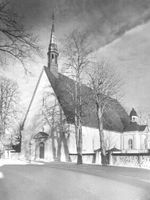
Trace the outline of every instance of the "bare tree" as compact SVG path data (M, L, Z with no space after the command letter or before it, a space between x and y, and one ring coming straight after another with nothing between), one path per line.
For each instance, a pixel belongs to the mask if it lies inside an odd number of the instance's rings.
M0 61L3 65L8 59L8 57L10 58L14 58L18 60L23 64L24 64L24 60L33 57L33 52L35 53L40 52L38 47L37 44L37 38L33 36L33 34L27 32L21 22L21 18L11 9L11 4L6 0L2 0L2 2L0 2Z
M50 94L52 93L47 92L43 100L43 108L42 113L44 117L45 123L49 125L50 129L50 137L52 140L53 158L55 160L60 161L61 157L61 153L62 145L64 146L64 154L65 152L66 161L70 161L69 151L68 146L68 138L69 136L68 127L61 107L55 99L53 104L51 101L51 98L55 97L55 94ZM57 143L57 148L56 145L55 140Z
M56 111L56 101L55 104L50 106L47 102L47 98L42 100L44 100L44 102L42 112L45 122L45 123L49 125L50 129L50 133L49 135L52 140L52 146L53 158L55 161L57 157L56 146L55 147L56 134L55 134L57 130L58 120L57 122L58 118L57 120L58 116L58 111Z
M17 107L19 99L19 96L18 87L17 83L9 79L5 78L1 76L0 77L0 133L1 135L5 135L6 131L13 129L14 125L16 122L18 111L18 107Z
M64 43L62 55L64 56L65 62L65 68L69 73L73 79L74 81L74 86L72 89L71 87L73 99L73 106L75 118L74 122L75 126L75 133L76 139L77 153L78 157L77 158L77 162L78 164L82 164L82 96L81 87L83 78L82 76L86 67L89 65L90 61L89 57L92 50L90 46L89 39L89 34L86 32L84 33L77 30L74 30L64 39Z
M119 94L121 83L120 79L118 77L111 69L112 66L108 64L109 63L104 60L102 62L96 63L93 64L93 68L94 70L90 72L89 77L89 87L92 89L91 94L90 96L92 101L93 101L96 106L96 111L97 115L98 125L100 140L101 152L101 156L102 164L105 165L107 161L106 160L106 148L104 134L104 129L103 125L104 121L104 114L107 108L108 110L109 108L113 97L115 97Z
M18 122L15 127L13 131L13 134L11 136L12 140L11 141L11 145L13 149L17 152L21 152L21 148L22 136L21 132L22 126L22 122Z
M68 142L69 136L70 136L68 124L66 123L66 119L63 113L61 106L59 104L59 121L58 126L59 130L59 134L57 138L58 138L57 141L58 145L57 154L57 159L60 160L61 154L61 147L63 144L64 148L64 151L66 159L66 161L70 162L71 160L69 153Z

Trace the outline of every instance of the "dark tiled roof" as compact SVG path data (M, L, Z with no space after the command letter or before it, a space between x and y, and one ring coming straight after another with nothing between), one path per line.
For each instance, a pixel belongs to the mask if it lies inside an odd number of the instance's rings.
M144 131L147 126L148 125L139 125L139 131Z
M145 130L146 126L147 125L140 125L136 123L138 122L130 122L130 123L124 130L124 132L135 131L140 131L140 132Z
M130 118L133 116L138 116L137 113L133 107L130 113Z
M72 96L74 89L75 85L73 80L59 73L57 78L53 75L47 67L44 67L45 71L50 82L53 88L59 102L63 110L65 115L68 122L73 124L74 122L74 108ZM117 100L113 99L110 98L110 104L108 108L106 110L104 114L104 129L109 130L111 130L119 132L123 132L123 131L127 125L128 126L130 120L128 115L125 110L120 104ZM96 108L94 103L89 100L89 97L86 95L93 91L90 88L83 84L81 90L82 94L82 101L85 103L82 107L83 112L82 119L82 124L85 126L97 128L98 124L96 114Z

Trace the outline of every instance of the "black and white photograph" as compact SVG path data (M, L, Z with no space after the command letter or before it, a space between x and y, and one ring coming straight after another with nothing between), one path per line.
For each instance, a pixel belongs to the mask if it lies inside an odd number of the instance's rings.
M0 200L137 200L150 200L150 67L150 0L0 0Z

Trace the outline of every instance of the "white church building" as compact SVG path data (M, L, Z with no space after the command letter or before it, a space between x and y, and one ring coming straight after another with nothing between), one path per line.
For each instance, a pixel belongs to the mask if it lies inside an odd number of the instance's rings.
M58 58L59 54L55 37L54 28L54 21L52 26L50 42L48 52L48 66L43 67L36 86L29 106L24 119L23 123L21 152L21 156L27 159L37 160L52 161L59 155L61 161L67 161L71 159L71 161L76 161L76 144L75 137L74 116L74 112L72 100L72 97L68 91L74 89L74 81L68 77L58 72ZM150 135L147 126L137 124L138 116L134 108L129 115L117 100L113 98L109 107L104 114L104 131L106 147L107 150L117 151L121 153L133 153L148 152ZM82 150L83 154L83 162L88 163L97 162L95 163L100 163L100 140L98 130L98 126L96 114L96 108L92 105L85 104L83 108L82 127L83 146ZM82 93L85 94L89 89L86 85L82 85ZM60 137L60 128L64 129L61 133L64 136ZM57 123L57 127L53 124L57 121L63 124ZM66 154L69 154L69 158L67 158ZM46 111L49 111L50 116Z

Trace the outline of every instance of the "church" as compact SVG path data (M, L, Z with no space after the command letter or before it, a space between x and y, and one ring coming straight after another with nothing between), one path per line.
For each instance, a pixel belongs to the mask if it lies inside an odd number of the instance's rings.
M69 161L76 162L77 157L74 119L75 121L72 97L69 91L74 89L75 82L68 77L58 72L58 63L59 53L55 36L54 21L53 19L50 40L50 42L47 55L48 55L48 65L43 67L26 113L24 118L23 125L22 134L21 157L30 160L42 160L47 162L56 160L63 161ZM106 150L109 151L118 151L121 153L133 153L148 152L150 135L147 125L138 125L138 116L135 110L133 108L129 116L120 103L115 99L111 100L111 104L104 114L104 130ZM96 109L90 105L85 104L84 111L84 115L82 118L82 140L83 142L82 147L83 163L101 163L100 154L100 141L98 129L98 124L96 114ZM86 85L82 85L81 88L82 93L86 95L89 89Z

